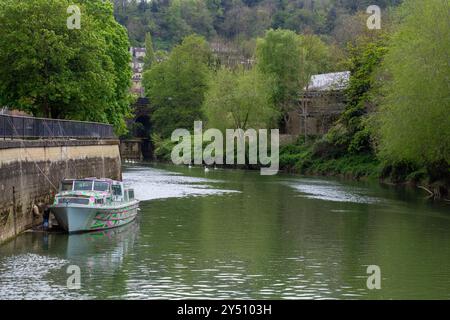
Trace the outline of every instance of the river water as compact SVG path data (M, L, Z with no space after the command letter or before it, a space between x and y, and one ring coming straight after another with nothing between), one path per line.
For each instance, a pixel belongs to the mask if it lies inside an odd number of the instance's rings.
M331 299L450 299L450 206L445 203L431 203L424 200L424 194L419 191L383 186L379 184L285 175L260 176L258 171L221 170L167 166L140 165L124 168L124 180L136 189L136 196L142 200L139 219L124 227L103 232L72 235L61 234L25 233L0 247L0 299L141 299L180 298ZM381 275L381 289L368 290L367 285L367 268L371 265L379 266ZM79 266L81 274L81 288L69 290L67 284L69 265Z

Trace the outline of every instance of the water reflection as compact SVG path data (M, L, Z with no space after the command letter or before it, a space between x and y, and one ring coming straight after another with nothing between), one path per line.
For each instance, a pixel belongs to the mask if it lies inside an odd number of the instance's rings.
M226 193L238 192L234 190L226 190L212 187L212 184L220 182L216 180L199 177L186 176L181 173L146 167L128 167L124 177L124 181L135 188L136 197L142 201L156 199L181 198L179 197L195 196L218 195Z
M291 187L300 192L306 198L323 200L341 202L366 203L376 203L383 200L375 197L367 196L367 189L353 187L344 185L334 181L317 180L309 179L302 179L299 181L289 181L287 184Z
M0 248L0 298L15 297L32 298L37 289L39 297L50 298L150 299L173 298L335 299L340 298L450 298L450 216L448 205L427 203L417 192L364 183L357 183L326 179L308 179L292 176L261 177L258 172L231 170L212 170L206 174L202 168L161 166L125 168L124 180L135 187L138 198L152 200L141 202L140 220L122 229L113 229L101 234L63 235L24 234ZM65 289L66 269L69 264L80 265L82 272L82 289L74 292ZM379 264L382 274L382 291L366 289L367 265ZM36 277L32 273L33 269L38 270Z
M80 267L82 278L82 286L86 288L89 284L89 280L99 274L113 273L120 270L127 255L132 250L139 233L139 221L134 222L118 228L89 233L66 235L41 232L36 233L28 232L7 243L1 248L0 267L0 299L87 299L96 297L95 290L84 290L76 291L67 289L66 281L69 276L66 272L68 265L76 265Z
M72 235L67 236L67 245L66 258L72 261L78 261L86 266L85 271L90 274L98 271L111 272L120 269L128 253L132 251L137 238L139 234L139 221L134 221L122 227L95 232Z

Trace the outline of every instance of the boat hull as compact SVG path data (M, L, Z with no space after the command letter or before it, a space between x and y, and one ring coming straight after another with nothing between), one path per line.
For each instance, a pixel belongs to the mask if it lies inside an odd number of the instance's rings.
M54 205L50 208L59 224L63 229L70 233L92 231L107 229L118 227L126 224L134 220L138 213L139 201L134 201L118 207L99 207L80 205L68 204Z

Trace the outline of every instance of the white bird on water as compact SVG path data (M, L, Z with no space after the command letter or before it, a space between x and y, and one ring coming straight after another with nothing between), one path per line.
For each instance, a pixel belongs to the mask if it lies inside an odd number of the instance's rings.
M205 172L209 172L209 168L205 166L204 169Z

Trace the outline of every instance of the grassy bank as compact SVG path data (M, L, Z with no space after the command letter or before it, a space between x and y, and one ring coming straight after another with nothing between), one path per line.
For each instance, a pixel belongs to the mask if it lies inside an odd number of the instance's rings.
M285 171L293 173L297 173L309 175L341 176L353 179L378 178L382 169L380 161L371 153L338 155L334 152L325 152L319 149L317 142L313 140L308 143L304 143L300 139L297 143L284 146L280 148L280 168Z
M280 169L286 172L309 175L338 176L356 180L365 179L373 179L385 183L400 185L409 185L418 187L424 189L431 197L438 198L448 199L450 187L450 170L446 163L435 164L432 166L423 167L406 161L395 163L383 162L372 152L368 151L358 153L346 152L329 144L324 143L322 139L310 139L307 143L300 139L295 143L287 145L280 148Z
M337 176L357 180L379 180L380 182L397 185L407 185L419 187L425 190L434 198L448 199L450 187L450 171L446 163L435 164L425 167L404 161L395 163L382 161L370 150L355 152L349 151L347 146L331 143L324 137L309 137L306 142L301 136L296 142L280 147L280 170L288 173L308 175ZM158 162L171 162L171 153L175 144L169 140L153 137L155 148L154 153ZM248 166L225 165L224 167L248 169L259 169L259 166ZM202 147L206 148L207 143Z

